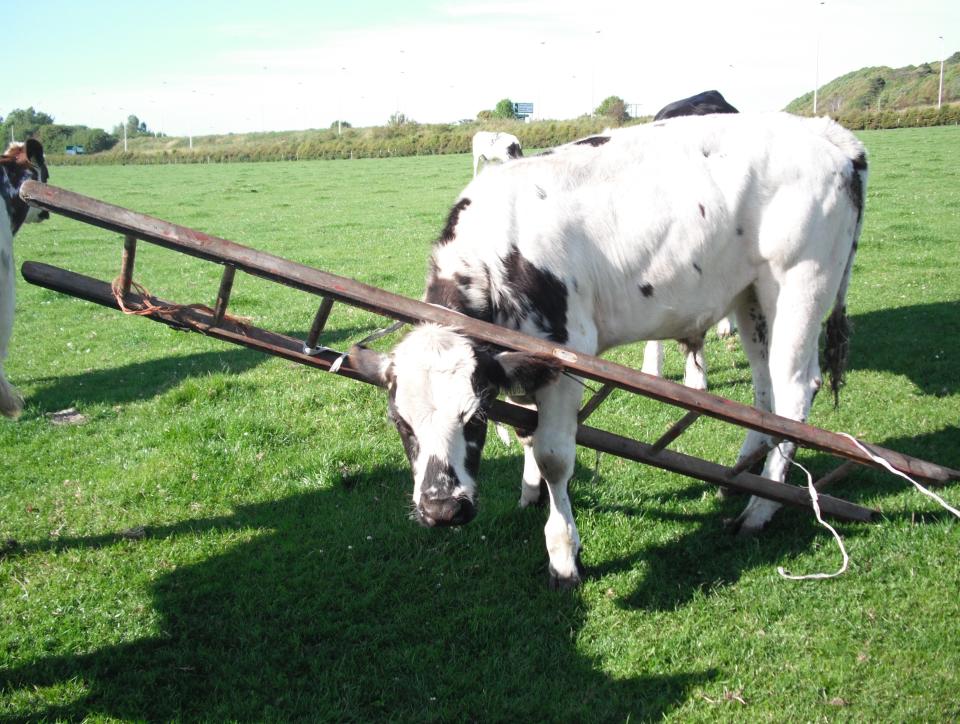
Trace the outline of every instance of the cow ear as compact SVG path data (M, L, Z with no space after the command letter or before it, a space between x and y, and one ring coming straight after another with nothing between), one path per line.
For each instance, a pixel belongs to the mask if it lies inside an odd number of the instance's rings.
M531 394L553 381L558 377L562 370L561 365L555 360L519 352L503 352L493 356L491 381L506 391L511 392L521 391L525 394Z
M351 349L349 355L351 366L366 380L378 386L387 387L393 378L393 367L390 357L379 352L355 344Z
M26 141L25 149L28 160L35 165L42 165L44 162L43 148L41 142L32 138Z

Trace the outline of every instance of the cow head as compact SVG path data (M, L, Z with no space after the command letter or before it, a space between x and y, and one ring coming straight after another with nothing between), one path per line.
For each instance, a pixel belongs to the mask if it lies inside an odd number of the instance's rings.
M406 336L388 356L359 346L352 349L350 357L353 367L369 381L388 388L389 417L398 429L414 477L413 506L415 519L426 527L467 524L475 515L476 478L487 430L486 412L501 389L530 395L556 377L560 367L522 353L488 351L452 330L434 325L422 325Z
M38 222L49 217L49 212L31 207L20 199L19 192L21 185L28 180L48 181L48 172L44 158L42 144L33 138L23 144L11 143L4 154L0 158L2 169L0 176L0 193L4 201L11 228L11 233L15 234L23 223Z

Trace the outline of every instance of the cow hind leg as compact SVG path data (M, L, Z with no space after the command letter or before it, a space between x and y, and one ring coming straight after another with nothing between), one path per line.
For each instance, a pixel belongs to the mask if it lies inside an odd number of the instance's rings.
M652 340L645 343L643 359L641 370L644 373L656 376L661 378L664 359L664 351L663 342L656 340Z
M521 437L518 432L518 437L524 452L524 464L519 505L522 508L533 506L539 507L545 503L548 498L547 485L545 480L536 461L531 437Z
M762 346L756 341L761 335L757 334L763 327L761 320L768 320L767 370L770 386L770 408L775 414L802 422L806 421L814 397L821 384L820 370L817 358L820 321L824 310L811 299L808 290L815 286L811 282L790 284L782 282L775 304L763 304L761 290L757 307L760 314L748 332L756 354ZM740 535L749 535L761 531L780 507L779 503L753 496L735 524ZM767 456L762 475L770 479L783 482L796 448L795 444L784 442L776 446ZM750 434L740 456L750 455L760 445L769 445L769 437ZM778 315L785 323L776 325ZM738 321L744 319L738 313Z

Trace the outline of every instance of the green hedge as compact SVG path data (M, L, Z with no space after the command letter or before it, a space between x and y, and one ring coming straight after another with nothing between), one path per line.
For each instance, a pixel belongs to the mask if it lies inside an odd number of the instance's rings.
M77 156L48 154L51 162L64 165L113 164L220 163L246 161L281 161L319 159L350 159L421 155L470 153L473 135L480 130L495 130L513 133L528 150L554 147L582 137L601 132L607 125L607 119L586 116L574 120L525 123L505 121L456 125L425 125L412 123L397 127L345 128L340 136L333 130L325 130L201 137L193 139L194 147L189 149L187 139L159 139L139 138L130 142L127 153L119 146L107 152ZM873 112L856 111L835 116L836 121L853 130L960 124L960 104L950 104L938 109L929 107Z

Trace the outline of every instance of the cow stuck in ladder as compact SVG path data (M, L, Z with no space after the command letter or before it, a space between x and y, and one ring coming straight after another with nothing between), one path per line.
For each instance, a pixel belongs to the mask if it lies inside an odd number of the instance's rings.
M862 222L867 172L865 149L853 135L827 118L803 119L785 114L742 115L728 114L615 130L559 153L515 161L478 176L460 195L430 258L425 300L592 355L631 341L654 339L700 340L706 328L734 312L752 372L756 407L793 420L804 421L821 382L817 345L822 321L829 311L827 360L835 395L840 385L847 348L845 297ZM580 383L543 358L482 345L449 327L426 324L416 327L387 355L355 347L351 361L364 376L388 388L390 415L399 432L413 471L415 516L426 526L468 523L476 511L478 466L486 432L485 411L501 390L537 408L537 427L522 433L525 455L520 504L537 503L544 482L550 509L545 531L552 586L567 588L581 582L580 540L566 487L574 468ZM741 449L740 460L751 460L768 451L763 477L783 481L794 444L773 445L769 435L751 429ZM766 525L779 504L753 496L737 522L741 533L757 532Z

